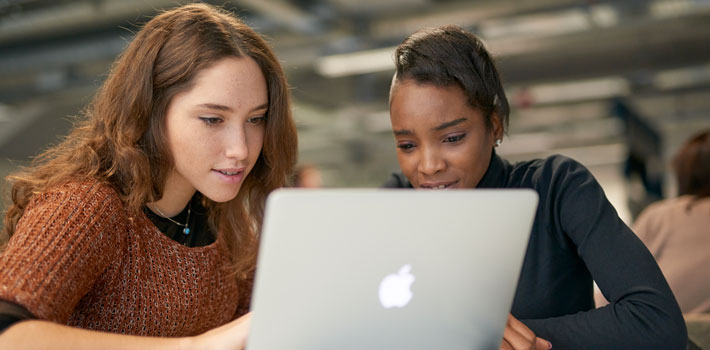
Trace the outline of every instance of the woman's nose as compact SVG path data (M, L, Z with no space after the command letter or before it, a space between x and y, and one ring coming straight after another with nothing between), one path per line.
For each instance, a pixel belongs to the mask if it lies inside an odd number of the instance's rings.
M419 164L419 170L422 174L429 175L433 175L441 171L446 168L446 163L444 159L437 150L433 149L424 149Z
M247 139L247 135L243 127L238 127L228 133L224 135L225 155L229 158L233 158L238 160L242 160L247 158L249 153Z

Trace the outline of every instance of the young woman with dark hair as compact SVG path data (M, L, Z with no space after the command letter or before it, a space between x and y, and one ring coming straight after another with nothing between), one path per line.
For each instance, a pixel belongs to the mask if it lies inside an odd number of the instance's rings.
M682 316L672 293L651 254L619 217L590 172L576 161L559 155L512 164L497 155L494 148L502 142L508 122L509 107L498 72L490 55L477 37L455 26L423 30L413 34L400 44L395 53L396 70L390 90L390 114L401 172L393 175L384 186L422 189L493 188L531 188L537 191L540 201L501 349L684 349L687 343L687 333ZM593 280L612 302L604 308L594 309ZM501 220L505 220L505 208L500 208Z
M63 142L36 158L33 165L9 177L12 199L2 231L10 238L0 256L0 349L92 349L96 348L129 349L188 348L243 349L250 320L248 311L257 245L265 198L273 189L283 186L296 161L297 141L284 74L271 49L259 35L228 12L203 4L191 4L160 13L142 28L117 61L80 122Z

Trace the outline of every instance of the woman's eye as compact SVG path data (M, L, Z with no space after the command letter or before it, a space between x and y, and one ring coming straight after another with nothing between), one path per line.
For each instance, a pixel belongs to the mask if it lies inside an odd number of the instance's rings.
M247 122L251 124L261 124L265 122L266 118L266 116L256 116L258 117L253 117L248 119Z
M397 147L398 148L404 151L407 151L413 149L415 145L411 143L404 143L402 144L398 144Z
M211 126L212 125L216 125L222 122L222 119L218 117L200 117L199 119L203 121L206 124Z
M465 134L461 134L459 135L449 136L444 139L444 142L453 143L457 142L464 138L465 136Z

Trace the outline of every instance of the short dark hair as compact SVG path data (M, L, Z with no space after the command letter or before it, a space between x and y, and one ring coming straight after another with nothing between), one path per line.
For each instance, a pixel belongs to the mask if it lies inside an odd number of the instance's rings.
M673 160L673 167L677 177L678 185L679 195L692 195L698 198L706 197L710 197L710 129L701 132L690 138L680 149L676 154Z
M456 84L462 88L471 106L480 109L485 117L487 127L493 126L491 120L493 113L497 115L505 132L507 128L510 108L495 63L479 38L457 26L449 25L440 27L420 30L406 38L397 48L395 52L395 61L396 71L392 86L398 81L412 80L420 84L433 84L439 86L448 86Z

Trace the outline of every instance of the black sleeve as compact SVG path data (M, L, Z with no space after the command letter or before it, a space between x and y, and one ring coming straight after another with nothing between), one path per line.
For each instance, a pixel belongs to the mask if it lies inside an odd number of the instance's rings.
M21 306L4 300L0 300L0 334L15 323L25 320L36 319L31 313Z
M568 158L558 157L553 165L554 170L545 199L553 203L550 221L573 242L580 257L610 304L604 307L561 317L522 321L539 336L550 341L555 349L685 349L688 343L686 326L679 307L655 260L644 245L623 222L607 199L601 187L588 170L578 163Z

